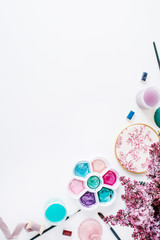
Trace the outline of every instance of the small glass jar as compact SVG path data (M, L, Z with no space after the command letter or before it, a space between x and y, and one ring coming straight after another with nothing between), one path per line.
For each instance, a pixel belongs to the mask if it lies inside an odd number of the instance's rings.
M45 206L45 217L47 221L48 222L52 224L56 225L61 222L65 220L67 216L67 212L64 202L59 199L55 198L55 199L48 200Z

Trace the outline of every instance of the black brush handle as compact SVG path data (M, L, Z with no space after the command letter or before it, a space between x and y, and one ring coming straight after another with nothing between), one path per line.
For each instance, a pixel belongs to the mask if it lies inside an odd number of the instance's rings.
M49 231L58 225L53 225L43 231L42 234L38 234L29 240L33 240L39 237L45 233Z
M155 42L153 42L153 44L156 56L159 68L160 70L160 61L157 49Z
M53 225L49 227L42 232L42 234L38 234L30 239L31 240L33 240L39 237L45 233L56 227L57 227L57 225ZM80 209L72 215L66 217L65 221L69 219L71 218L69 217L72 217L76 214L82 210Z
M121 239L112 227L110 227L110 229L114 235L118 240L122 240Z

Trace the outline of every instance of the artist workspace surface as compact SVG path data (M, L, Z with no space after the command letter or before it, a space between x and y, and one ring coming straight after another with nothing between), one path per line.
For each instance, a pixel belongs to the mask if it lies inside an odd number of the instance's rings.
M131 164L120 157L122 153L126 154L133 150L120 143L135 131L139 126L135 125L126 129L129 125L142 123L143 141L143 150L148 143L147 138L152 142L158 141L158 132L160 125L160 110L157 110L154 120L155 111L160 105L154 108L144 109L138 106L136 102L142 100L142 93L136 98L137 93L142 90L146 97L142 104L155 104L147 101L147 94L153 94L154 89L160 88L160 71L156 56L154 41L160 54L159 13L160 1L133 1L129 0L115 1L63 1L39 0L25 2L18 0L14 1L8 0L0 3L0 113L0 157L1 161L0 174L0 188L1 192L0 215L12 233L18 223L25 223L23 228L32 227L39 232L50 226L49 220L61 221L57 227L36 239L43 240L54 239L58 240L69 239L77 240L84 235L86 225L90 231L97 229L93 234L95 239L116 239L113 233L97 214L102 213L105 217L125 208L125 203L120 199L125 190L118 182L118 176L125 176L138 181L146 181L146 173L139 173L146 169L146 162L141 151L139 155L142 162ZM121 240L132 240L132 229L117 225L113 227ZM23 229L18 239L28 240L35 236L37 232L29 233ZM51 212L56 210L50 207L50 201L55 198L59 214L53 220ZM93 198L93 207L90 211L86 210L89 196L88 191ZM83 171L77 170L76 165L83 160ZM0 230L0 240L6 240L4 234ZM95 159L103 160L98 163L92 164ZM109 175L112 181L106 180ZM28 221L33 220L35 225ZM65 221L66 216L71 216ZM150 132L148 136L148 127Z

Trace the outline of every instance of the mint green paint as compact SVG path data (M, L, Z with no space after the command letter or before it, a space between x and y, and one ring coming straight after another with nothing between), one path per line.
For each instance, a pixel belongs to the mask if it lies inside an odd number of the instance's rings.
M100 185L101 181L100 181L99 177L95 176L92 176L88 179L87 184L90 189L97 189Z

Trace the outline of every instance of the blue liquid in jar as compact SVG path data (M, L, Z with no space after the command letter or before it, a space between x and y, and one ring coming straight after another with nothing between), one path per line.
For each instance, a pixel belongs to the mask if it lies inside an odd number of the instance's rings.
M46 209L45 216L50 222L56 223L62 221L66 216L66 210L64 206L60 204L56 203L51 205Z

